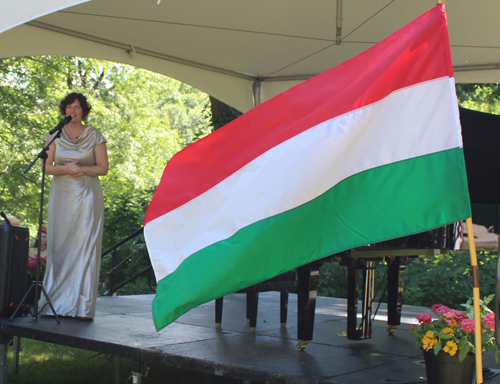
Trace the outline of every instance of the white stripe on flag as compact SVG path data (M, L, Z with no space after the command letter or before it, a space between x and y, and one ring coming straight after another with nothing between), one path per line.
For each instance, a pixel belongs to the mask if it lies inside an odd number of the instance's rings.
M228 238L241 229L255 222L297 207L321 195L341 181L355 174L377 167L412 158L462 146L458 114L458 107L454 87L454 79L446 77L417 85L397 91L376 103L324 122L271 149L208 191L175 210L153 220L146 225L145 230L151 260L158 281L170 274L190 255L216 242ZM440 112L430 115L428 110Z

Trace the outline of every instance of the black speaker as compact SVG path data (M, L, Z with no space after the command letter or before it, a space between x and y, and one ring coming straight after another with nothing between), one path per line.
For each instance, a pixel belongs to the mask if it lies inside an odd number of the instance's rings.
M0 227L0 316L3 317L11 316L21 301L27 289L27 273L29 249L29 232L28 228L3 223ZM24 312L20 310L18 314L20 315Z

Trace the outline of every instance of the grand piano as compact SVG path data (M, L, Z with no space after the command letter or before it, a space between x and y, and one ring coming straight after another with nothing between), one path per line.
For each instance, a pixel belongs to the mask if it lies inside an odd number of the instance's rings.
M346 267L348 276L347 321L346 337L351 340L362 340L372 337L372 322L375 314L374 301L376 291L383 289L387 290L388 335L400 325L404 291L403 282L405 267L412 258L455 249L457 239L463 236L461 223L454 223L427 232L353 249L318 260L300 267L296 270L239 291L247 294L247 320L251 329L255 331L257 315L258 293L263 291L276 290L281 291L281 325L286 326L288 293L296 281L298 297L298 350L302 349L313 339L315 306L320 265L328 262L337 262ZM473 222L479 224L499 229L500 181L500 164L497 146L500 141L500 116L459 108L470 199L473 213ZM387 263L384 286L375 283L375 268L382 260ZM223 297L216 300L216 326L220 328L222 319ZM361 311L361 320L356 316Z

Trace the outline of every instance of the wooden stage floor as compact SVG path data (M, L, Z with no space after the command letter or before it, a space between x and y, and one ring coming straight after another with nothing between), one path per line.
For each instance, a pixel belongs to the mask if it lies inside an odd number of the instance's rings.
M0 318L0 334L19 336L133 359L137 361L159 363L170 366L238 379L243 381L296 384L325 383L345 384L350 383L426 383L422 352L416 349L414 340L407 330L416 316L426 308L403 306L403 324L390 336L386 335L385 306L381 306L373 328L374 337L363 341L351 341L341 334L346 331L346 300L321 297L317 299L314 339L303 351L297 351L296 326L297 317L296 304L296 295L290 294L287 328L281 328L279 317L279 292L264 292L259 295L259 308L256 333L251 333L246 323L244 294L233 294L225 297L221 330L215 328L215 303L210 302L192 310L158 333L154 329L151 314L152 295L98 297L97 316L93 322L62 318L60 325L50 318L19 317L10 322L8 318ZM491 353L484 356L484 366L492 369L493 376L485 377L485 383L500 384L500 369Z

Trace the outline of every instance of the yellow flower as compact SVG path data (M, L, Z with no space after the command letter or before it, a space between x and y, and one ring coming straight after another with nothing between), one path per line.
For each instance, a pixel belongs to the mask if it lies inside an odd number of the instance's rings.
M434 338L435 336L434 332L430 330L426 333L425 337L430 338Z
M450 336L454 336L454 330L450 327L443 329L442 333L445 334L449 334Z
M456 353L458 349L458 347L456 343L450 340L450 341L447 342L445 347L444 348L444 352L446 352L450 354L450 356L454 356Z
M432 349L433 349L436 344L437 344L438 340L436 337L432 337L434 336L434 333L431 331L430 330L422 339L423 349L427 350ZM429 332L431 333L431 337L427 336L429 335Z

